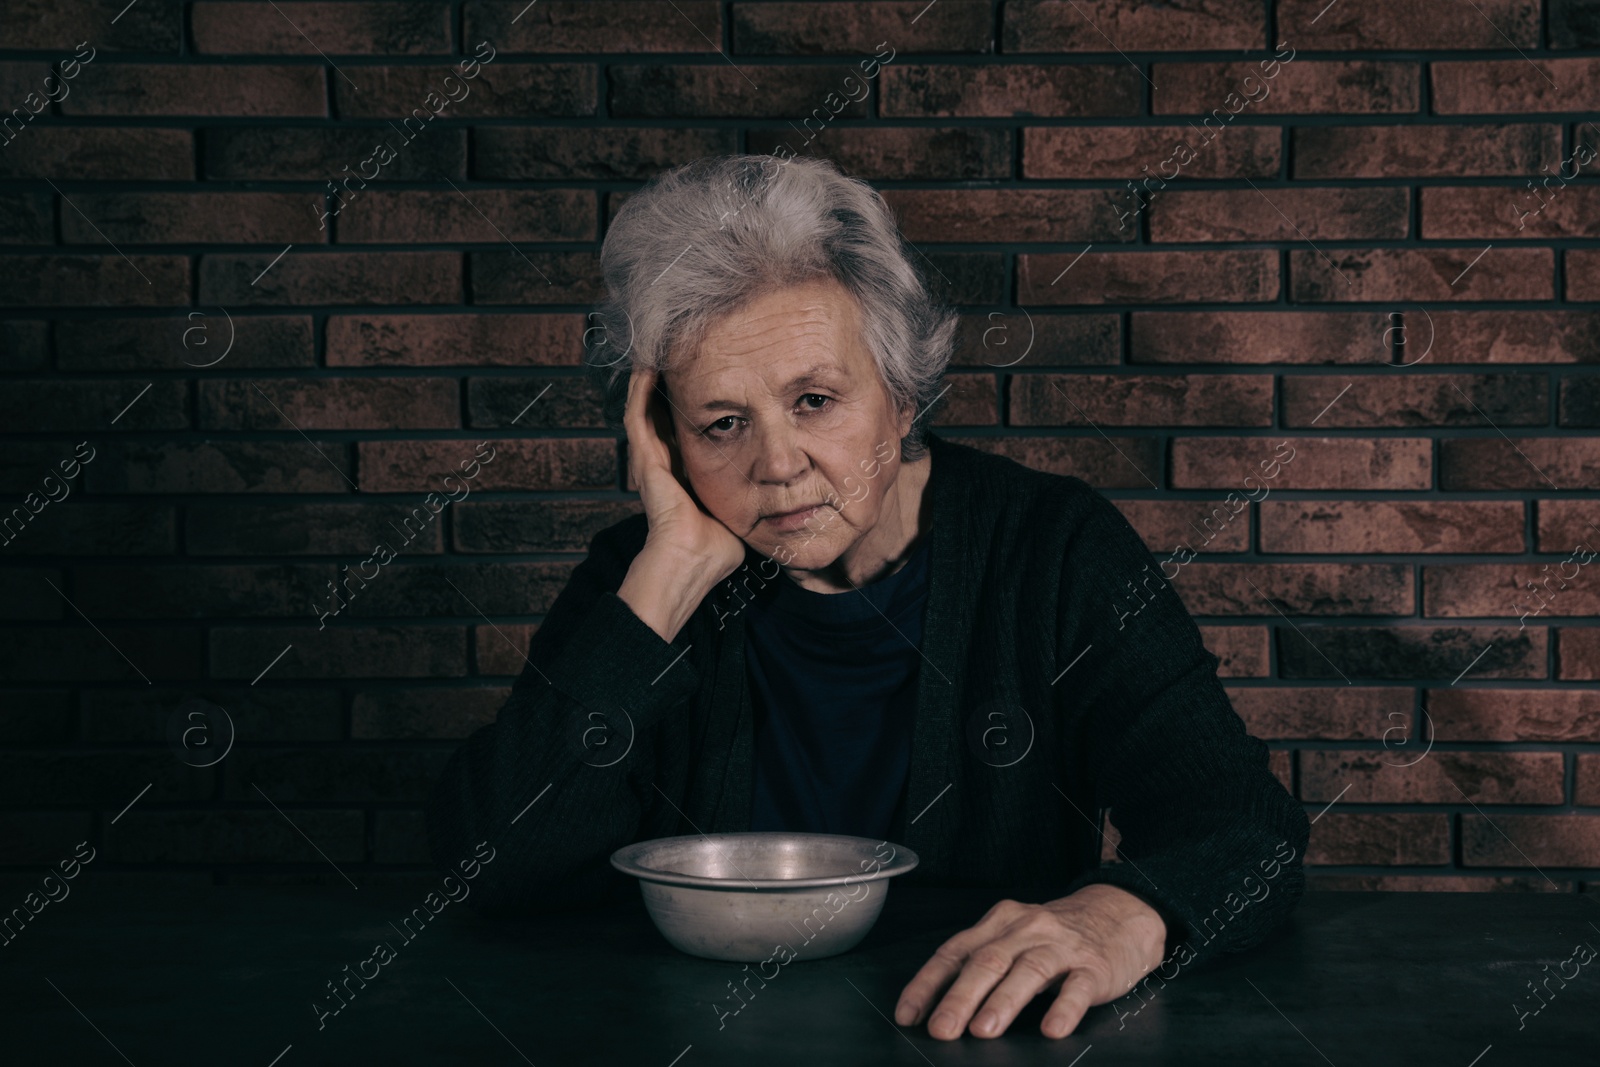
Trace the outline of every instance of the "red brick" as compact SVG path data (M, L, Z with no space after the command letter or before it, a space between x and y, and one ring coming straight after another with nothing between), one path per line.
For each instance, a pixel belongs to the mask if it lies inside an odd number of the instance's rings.
M474 427L515 427L522 430L541 430L606 429L601 413L602 395L588 375L569 375L560 377L473 378L467 384L468 425ZM946 402L962 390L959 383L974 376L957 375L949 379L954 387L946 395ZM989 380L990 403L993 408L993 383ZM992 413L986 421L991 425L995 420Z
M820 2L734 3L732 35L735 54L798 54L897 55L901 53L950 52L993 53L991 5L983 0L944 0L947 6L939 10L937 17L918 18L927 5L926 0L891 0L869 4L824 0ZM886 42L891 52L867 42ZM706 50L703 41L694 51ZM708 28L707 36L717 36Z
M852 66L753 66L743 70L730 64L706 65L612 66L609 70L611 115L618 117L710 117L809 118L813 130L839 118L860 118L869 114L859 70ZM804 119L794 128L803 129Z
M883 117L1115 117L1137 115L1143 81L1138 71L1129 65L1005 65L965 66L898 63L882 70L879 113Z
M289 252L274 264L277 253L220 254L201 257L200 290L202 303L229 305L408 304L460 303L462 295L461 256L456 252L306 253Z
M1561 128L1554 124L1521 123L1501 125L1371 125L1296 127L1292 132L1294 178L1301 179L1436 177L1450 178L1536 175L1543 166L1556 167L1561 157Z
M425 691L358 693L353 698L351 714L351 738L358 740L462 740L479 727L494 721L510 694L510 687L474 687L469 688L429 688ZM510 635L533 628L501 623L499 627ZM493 633L493 628L485 626L473 629Z
M1553 255L1550 249L1503 247L1473 248L1290 250L1289 267L1292 299L1299 301L1343 301L1546 300L1554 298Z
M233 378L200 380L197 402L197 424L201 429L260 430L453 429L459 426L459 391L456 379L404 377L376 378L241 379Z
M1263 501L1259 505L1262 553L1315 553L1338 554L1389 553L1519 553L1524 551L1524 505L1518 501L1382 501L1373 500Z
M1062 304L1231 302L1261 302L1275 299L1280 291L1277 254L1270 250L1244 250L1236 251L1154 251L1122 253L1063 253L1024 253L1017 256L1018 286L1021 301L1027 305Z
M1182 568L1172 580L1190 613L1211 616L1273 614L1274 610L1292 615L1410 615L1414 610L1411 567L1401 564L1291 563L1221 563L1193 562Z
M58 381L13 379L0 397L0 423L9 432L43 432L110 429L117 431L189 429L187 390L185 382L168 379L150 383L148 391L137 383L112 379Z
M1549 6L1549 23L1550 47L1558 49L1595 47L1600 46L1600 20L1596 20L1592 0L1552 0Z
M297 440L291 441L238 441L162 442L155 444L124 443L86 469L87 486L92 493L155 493L160 494L254 492L287 493L291 492L340 493L352 489L344 476L354 471L346 442Z
M1445 490L1486 489L1554 489L1569 491L1600 488L1600 440L1589 438L1485 437L1445 438L1439 442L1440 488Z
M1545 892L1571 893L1577 891L1577 882L1569 879L1557 879L1552 882L1539 875L1524 877L1511 876L1449 875L1430 876L1313 874L1307 878L1307 888L1313 891L1354 892L1505 892L1512 893Z
M1004 6L1003 52L1103 52L1113 48L1124 51L1179 51L1257 49L1267 46L1267 29L1260 6L1250 0L1207 0L1179 7L1131 5L1111 0L1084 0L1080 3L1063 0L1012 0Z
M1225 128L1236 114L1305 114L1326 113L1371 114L1417 112L1420 106L1420 69L1415 63L1356 60L1312 60L1292 57L1285 62L1266 58L1256 62L1201 63L1155 63L1151 69L1153 114L1205 114L1213 117L1218 129ZM1264 73L1274 61L1278 63L1276 77L1266 78ZM1229 110L1229 97L1239 102L1239 108Z
M1574 803L1587 806L1600 806L1600 758L1592 753L1582 753L1577 756L1576 778Z
M507 625L477 626L473 628L476 675L480 676L499 677L520 675L529 661L526 654L532 635L538 631L537 624Z
M1382 490L1426 489L1431 487L1431 441L1426 438L1285 438L1267 436L1184 438L1174 440L1172 450L1172 488L1232 488L1242 493L1256 491L1242 482L1252 475L1268 489L1320 490L1335 489ZM1280 442L1287 441L1289 461L1275 460ZM1271 478L1261 477L1272 471L1274 462L1279 465Z
M1572 301L1600 301L1600 249L1570 249L1565 252L1566 298Z
M141 685L150 680L195 678L200 676L201 628L145 625L129 627L78 625L67 629L42 627L33 623L0 629L0 671L10 683L36 681L81 683L101 681Z
M134 811L106 833L105 852L117 863L170 864L288 863L319 864L355 863L365 858L365 813L357 810L343 811L308 809L296 810L293 822L264 806L261 810ZM342 886L347 884L335 873L329 872Z
M533 305L557 303L564 304L593 304L604 298L605 292L598 263L598 254L592 251L558 252L519 251L477 251L468 253L473 304Z
M1400 239L1406 237L1409 223L1409 193L1406 189L1274 188L1269 190L1157 191L1150 197L1149 214L1150 238L1153 242L1181 242Z
M598 209L595 192L588 190L524 189L487 189L475 187L449 191L360 191L350 197L336 217L340 243L499 243L507 241L591 241L596 240Z
M1273 385L1271 376L1254 374L1232 375L1142 375L1090 374L1058 375L1030 374L1010 376L1010 424L1018 426L1148 425L1153 426L1271 426L1273 419Z
M174 54L181 52L183 37L183 6L176 4L135 4L129 9L95 0L10 0L0 7L0 38L9 50L47 50L73 54L81 42L90 41L95 53L122 51Z
M231 370L265 368L305 368L315 366L310 316L234 316L218 308L205 308L177 318L68 319L55 323L56 367L61 371L172 370L179 360L197 366L211 363Z
M286 627L214 627L210 629L210 674L217 678L255 679L271 664L260 684L270 684L291 679L374 678L433 678L466 676L466 633L461 626L352 626L333 624L319 632L314 626ZM274 663L274 659L290 645L289 651Z
M474 129L474 177L481 179L551 179L644 180L665 169L704 155L733 154L736 150L736 131L729 129L630 128L608 125L600 127L488 126ZM875 136L892 135L903 131L873 130ZM751 152L771 150L751 146Z
M1000 424L1000 405L994 377L989 374L956 374L946 375L948 389L932 414L933 424L940 426L995 426Z
M1600 110L1600 58L1541 59L1519 58L1488 61L1435 62L1430 65L1434 111L1439 114L1576 112Z
M195 2L190 9L191 28L197 53L242 55L259 54L344 55L401 54L411 55L446 54L452 52L450 8L442 2L302 2L286 0L280 3L232 2Z
M1277 5L1277 32L1307 51L1340 50L1409 51L1439 49L1475 49L1537 48L1541 17L1539 0L1476 0L1471 4L1397 4L1382 0L1344 0L1332 5L1326 0L1285 0Z
M1251 735L1264 739L1325 740L1382 740L1388 735L1396 745L1403 738L1408 738L1415 697L1414 689L1398 687L1256 687L1227 689L1228 695Z
M1336 809L1321 815L1311 827L1311 839L1304 861L1309 865L1369 865L1388 866L1443 865L1450 861L1449 823L1447 815L1422 813L1411 814L1341 813Z
M903 237L912 242L1000 241L1009 243L1042 241L1057 242L1071 241L1128 242L1138 237L1135 228L1119 221L1119 216L1133 208L1132 202L1116 193L1098 190L943 189L935 190L888 190L882 195L897 217Z
M393 504L327 503L193 504L186 507L185 550L191 556L269 555L274 556L313 555L367 555L381 539L395 535L391 523L397 514ZM443 540L438 524L429 524L404 547L407 556L441 553Z
M225 708L239 735L257 742L339 741L343 736L342 694L337 687L281 689L245 686L207 686L206 698ZM138 691L84 690L85 740L106 744L166 745L168 724L177 705L195 694L193 690L179 687L146 687Z
M0 306L36 307L55 306L181 306L189 304L189 258L184 256L135 254L127 257L113 253L105 255L22 255L0 256Z
M500 56L490 63L479 62L477 75L464 79L459 65L356 66L345 71L358 77L354 85L335 75L333 83L340 118L388 118L411 121L402 130L409 142L439 133L428 128L433 119L567 117L593 116L597 111L597 69L591 64L545 63L512 63Z
M1564 758L1561 753L1508 752L1504 753L1430 751L1426 754L1392 750L1386 751L1315 750L1301 752L1301 799L1327 804L1342 794L1341 803L1393 803L1560 804L1564 802Z
M267 117L280 116L326 117L327 113L324 68L312 64L295 66L198 64L168 65L93 62L82 68L77 88L58 105L63 115L113 116L118 115Z
M619 466L616 443L604 438L535 439L492 439L493 458L482 465L472 484L474 491L616 489ZM440 475L454 473L462 462L473 461L482 440L451 440L432 439L416 441L390 440L362 442L358 444L362 492L403 492L420 493L437 490Z
M856 127L829 125L812 141L798 147L790 143L799 140L791 128L749 130L746 139L749 153L777 154L780 145L787 145L799 155L829 157L848 175L874 181L907 180L976 180L1009 178L1011 174L1011 132L998 128L920 127Z
M1175 548L1202 538L1206 533L1195 525L1218 506L1213 502L1197 500L1141 500L1115 499L1114 503L1155 554L1162 555L1169 545ZM1249 548L1250 519L1247 511L1230 518L1231 509L1224 507L1221 514L1227 522L1212 532L1204 547L1206 553L1243 552Z
M238 762L224 779L223 800L238 802L266 794L276 803L312 803L345 802L389 804L423 802L450 755L448 749L365 745L338 749L326 747L283 750L254 746L244 747L232 757Z
M312 208L322 197L299 193L230 192L74 194L60 209L64 243L191 244L199 243L252 244L289 242L318 243L326 240L326 231L319 228Z
M1407 332L1414 334L1415 350L1435 363L1575 363L1600 362L1600 311L1560 310L1429 311L1419 316L1407 310L1407 319L1413 321ZM1406 362L1418 361L1423 357L1412 356Z
M12 193L0 193L0 244L17 244L28 245L53 243L53 210L52 199L43 193L16 192Z
M1536 533L1537 551L1563 554L1570 557L1576 555L1579 563L1586 562L1584 554L1600 547L1596 537L1599 533L1591 502L1577 499L1550 499L1538 501Z
M583 552L594 535L601 530L643 510L642 502L636 500L576 500L554 501L542 500L463 502L455 507L453 550L458 552L485 553Z
M1280 174L1283 130L1275 127L1243 126L1235 129L1225 138L1213 138L1197 149L1193 146L1201 140L1192 126L1168 126L1074 126L1026 127L1023 136L1022 177L1033 179L1138 179L1144 174L1166 179L1163 164L1170 162L1175 177L1199 179L1230 178L1273 178ZM1191 157L1187 163L1178 163L1180 141Z
M1524 742L1583 743L1600 741L1600 690L1469 688L1435 688L1426 691L1426 706L1436 740L1449 744L1459 742Z
M1524 615L1544 622L1553 617L1583 616L1600 613L1600 584L1592 573L1583 577L1566 576L1560 561L1549 563L1528 562L1512 564L1467 564L1428 566L1423 571L1424 615L1435 617L1508 617L1521 621ZM1531 582L1536 589L1526 588Z
M472 1L464 5L464 39L471 42L489 40L502 52L570 53L707 52L719 47L722 37L721 5L705 0L675 0L676 7L643 0L543 0L529 7L527 0Z
M1557 651L1558 677L1563 680L1589 680L1600 679L1600 627L1563 627L1558 630Z
M1600 866L1600 815L1574 813L1557 815L1524 815L1497 813L1493 815L1467 814L1462 816L1461 830L1463 863L1467 866L1574 868Z
M1544 425L1548 422L1548 381L1543 375L1455 375L1398 373L1341 378L1294 374L1283 378L1283 425L1291 427L1392 427Z
M1530 188L1525 184L1517 187L1428 188L1421 191L1422 236L1427 239L1578 237L1600 237L1600 220L1595 219L1600 206L1600 187Z
M1131 321L1130 361L1136 363L1372 363L1388 356L1392 322L1387 312L1270 311L1132 312Z
M1013 311L961 316L952 364L1002 368L1045 365L1112 365L1120 362L1120 317L1113 314L1035 314L1023 307Z
M1219 657L1218 677L1265 677L1269 672L1270 631L1264 626L1215 626L1203 625L1199 627L1205 649Z
M54 620L62 618L68 608L57 590L63 585L62 571L54 568L10 568L0 571L0 618Z
M476 313L429 315L337 315L328 317L326 329L326 359L328 366L576 366L581 362L585 332L594 322L577 313L523 314Z
M168 506L129 504L102 504L79 502L53 515L48 525L30 524L17 538L14 526L0 530L0 539L16 538L4 544L5 551L12 556L44 555L53 556L108 556L171 555L177 550L173 509ZM27 492L37 487L31 483L12 487Z
M1565 427L1600 427L1600 378L1590 375L1565 375L1561 377L1559 401L1559 425Z
M347 616L393 618L438 616L453 617L465 613L490 615L541 614L547 611L571 576L574 562L535 563L480 561L469 567L426 561L418 563L400 562L389 567L383 580L351 595Z
M305 617L307 606L327 597L326 585L339 576L334 564L201 565L187 562L179 566L83 566L75 568L76 604L91 618L178 618Z
M1285 679L1313 678L1346 680L1351 676L1400 680L1423 679L1449 680L1499 678L1544 678L1547 674L1547 638L1544 628L1473 626L1318 626L1279 629L1279 675Z
M396 126L373 129L324 127L308 128L250 126L210 128L204 131L204 177L253 181L277 179L315 182L323 193L330 178L360 173L362 162L373 157L380 143L389 145L395 158L376 172L373 182L453 179L464 180L467 155L467 130L440 128L428 130L425 137L413 133L403 136ZM191 177L192 166L184 171L184 178Z
M193 134L190 130L98 127L88 128L37 127L27 131L28 143L26 152L0 152L0 179L57 178L69 173L77 180L128 180L189 181L195 177Z
M1099 489L1126 488L1153 488L1150 478L1159 468L1159 441L1148 437L1135 438L1125 437L1104 438L1097 435L1078 437L987 437L967 437L947 434L948 439L998 455L1002 455L1026 466L1051 473L1077 476Z

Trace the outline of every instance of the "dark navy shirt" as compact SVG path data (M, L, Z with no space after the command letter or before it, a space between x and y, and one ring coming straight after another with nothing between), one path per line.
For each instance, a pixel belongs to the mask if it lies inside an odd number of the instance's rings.
M751 601L746 628L746 658L755 722L755 768L751 829L836 833L886 840L901 811L909 767L931 542L925 533L905 564L895 573L852 591L828 594L805 590L782 573Z

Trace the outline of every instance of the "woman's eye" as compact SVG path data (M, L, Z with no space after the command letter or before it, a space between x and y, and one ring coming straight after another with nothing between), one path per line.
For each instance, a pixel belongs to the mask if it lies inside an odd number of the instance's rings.
M735 417L729 416L715 421L703 430L702 433L709 436L715 436L731 432L732 426L723 427L723 423L734 421Z
M802 402L813 399L820 401L824 405L828 403L830 398L820 394L808 394L802 397ZM810 409L816 411L822 410L820 405Z

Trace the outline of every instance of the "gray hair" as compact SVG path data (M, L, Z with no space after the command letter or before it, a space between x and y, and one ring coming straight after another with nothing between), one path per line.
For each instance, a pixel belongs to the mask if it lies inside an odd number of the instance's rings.
M845 176L831 160L804 156L728 155L702 157L661 173L627 199L609 228L599 259L608 295L591 316L598 321L585 334L585 360L601 386L606 426L621 430L629 378L633 369L668 370L672 359L695 353L712 324L762 294L819 278L832 277L851 293L860 306L863 337L896 411L910 407L916 414L901 447L903 459L914 461L926 453L925 430L954 346L958 314L934 298L922 275L914 268L890 208L867 182Z

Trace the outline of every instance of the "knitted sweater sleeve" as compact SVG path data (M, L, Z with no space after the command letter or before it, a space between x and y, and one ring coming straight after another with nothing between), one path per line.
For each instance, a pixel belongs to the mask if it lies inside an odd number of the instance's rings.
M1139 895L1161 913L1168 926L1167 950L1189 965L1256 945L1287 916L1304 890L1303 856L1310 833L1306 814L1269 768L1267 746L1247 732L1215 673L1219 658L1204 648L1197 625L1165 577L1176 574L1176 561L1158 561L1111 501L1081 482L1076 497L1084 513L1067 543L1058 603L1062 664L1083 653L1062 682L1073 681L1073 701L1086 720L1084 734L1097 800L1119 832L1121 864L1095 867L1069 884L1068 893L1091 883L1109 883Z
M671 832L652 815L667 808L657 795L654 735L660 723L686 704L697 685L697 669L684 652L685 635L667 643L616 594L632 560L619 524L597 534L530 642L525 664L496 720L478 729L450 757L426 804L425 819L433 864L461 876L458 865L486 841L491 859L476 873L466 901L485 914L518 914L538 908L599 903L622 877L609 864L610 853L647 832Z

